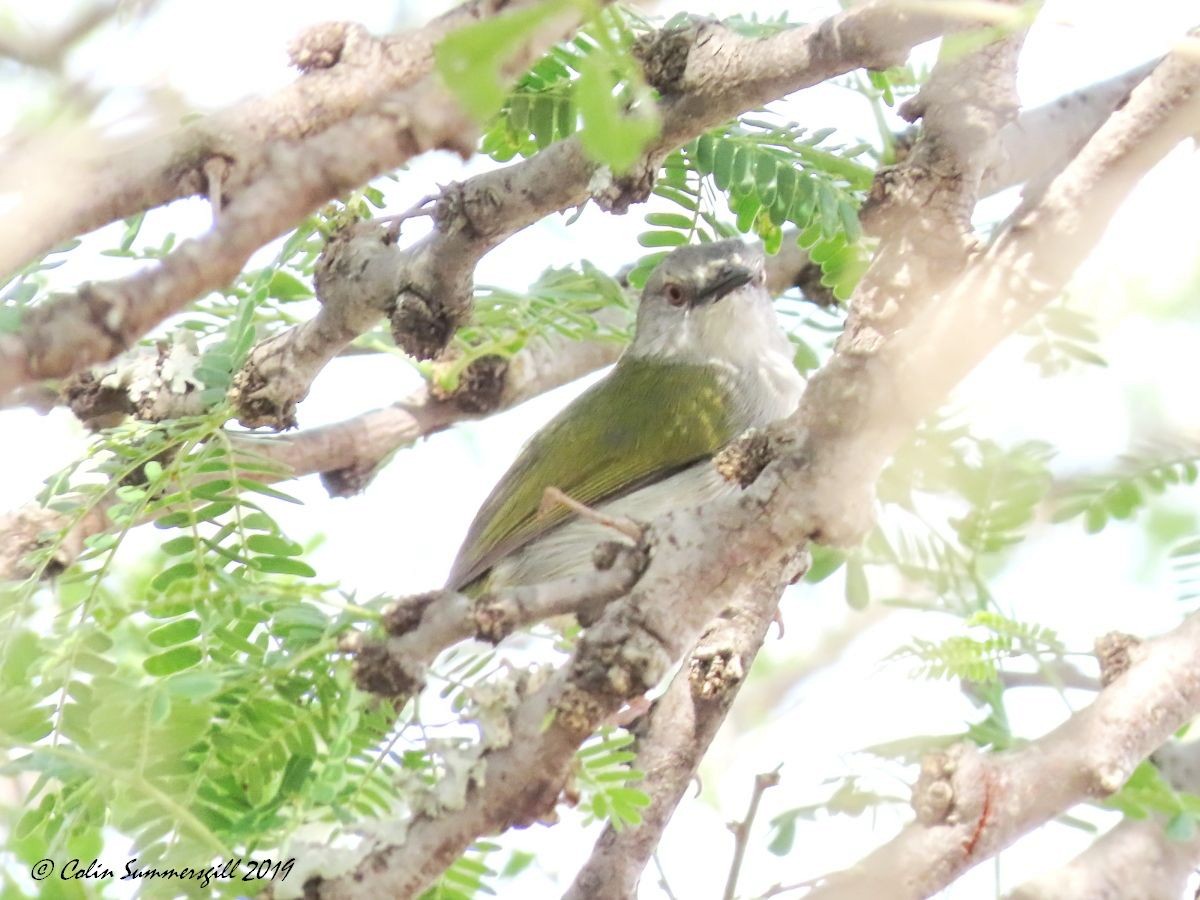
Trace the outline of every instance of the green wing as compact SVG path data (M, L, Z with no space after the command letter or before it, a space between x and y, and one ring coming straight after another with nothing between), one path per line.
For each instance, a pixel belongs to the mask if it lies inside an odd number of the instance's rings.
M574 515L560 505L539 515L545 488L553 486L588 506L601 504L713 454L732 438L728 396L709 367L623 358L606 378L580 396L530 440L478 512L451 571L447 586L459 591L486 573L498 560L527 544Z

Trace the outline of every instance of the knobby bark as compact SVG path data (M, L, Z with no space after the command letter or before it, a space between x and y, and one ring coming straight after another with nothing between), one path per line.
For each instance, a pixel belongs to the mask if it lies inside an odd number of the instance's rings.
M473 151L476 128L439 80L429 74L429 61L407 70L402 82L375 104L336 125L299 140L263 143L264 172L230 199L229 173L222 156L205 155L206 181L220 213L210 231L183 243L156 266L125 278L83 286L73 294L57 297L28 311L17 332L0 335L0 396L37 379L65 376L116 355L191 300L230 284L255 250L288 230L320 205L430 149L450 149L465 155ZM505 63L504 74L513 79L546 49L578 23L578 12L557 16L552 27L541 29ZM340 63L340 52L314 57ZM441 33L436 23L430 33Z
M726 611L708 625L661 697L656 700L644 726L634 728L638 735L636 768L646 774L639 787L652 798L639 827L619 830L607 827L599 839L592 854L564 896L564 900L623 900L636 895L637 883L677 805L693 782L700 763L729 711L766 636L788 578L774 570L744 585Z
M454 30L499 13L534 5L538 0L469 0L415 31L377 38L355 23L327 22L303 31L290 43L288 56L303 76L274 94L252 98L176 129L159 124L144 133L120 140L83 132L51 136L56 143L64 139L76 147L70 190L57 193L57 203L44 203L27 193L9 214L29 227L9 232L0 251L0 273L9 272L74 236L184 197L210 195L207 165L220 163L222 195L229 203L257 182L273 176L275 146L302 145L306 139L328 132L345 145L356 135L354 119L377 111L431 72L435 44ZM67 38L109 6L114 12L118 4L97 4L54 39L39 41L36 50L6 48L27 62L47 57L47 48L61 48ZM4 169L10 172L45 150L32 136L9 152Z

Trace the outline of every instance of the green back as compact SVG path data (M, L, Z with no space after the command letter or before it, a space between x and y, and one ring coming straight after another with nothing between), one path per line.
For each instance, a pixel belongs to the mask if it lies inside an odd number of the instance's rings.
M451 571L447 587L460 590L474 582L507 554L514 552L574 515L560 505L538 515L546 487L557 487L579 502L595 507L714 454L733 437L728 394L710 367L624 357L607 377L577 398L530 440L478 512Z

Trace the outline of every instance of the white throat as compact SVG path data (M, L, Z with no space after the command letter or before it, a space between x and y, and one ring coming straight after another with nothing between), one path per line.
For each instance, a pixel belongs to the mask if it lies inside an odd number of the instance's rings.
M627 353L713 367L727 376L730 389L734 391L746 421L742 427L761 426L791 413L798 403L806 381L794 367L794 352L771 303L760 286L748 285L730 293L711 305L683 312L667 327L654 328L650 333L638 333Z

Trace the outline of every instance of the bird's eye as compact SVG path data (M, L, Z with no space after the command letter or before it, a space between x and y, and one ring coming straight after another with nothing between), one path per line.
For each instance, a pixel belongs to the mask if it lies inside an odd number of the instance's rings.
M673 306L677 307L683 305L685 298L684 290L677 284L668 284L665 288L665 296L668 302Z

